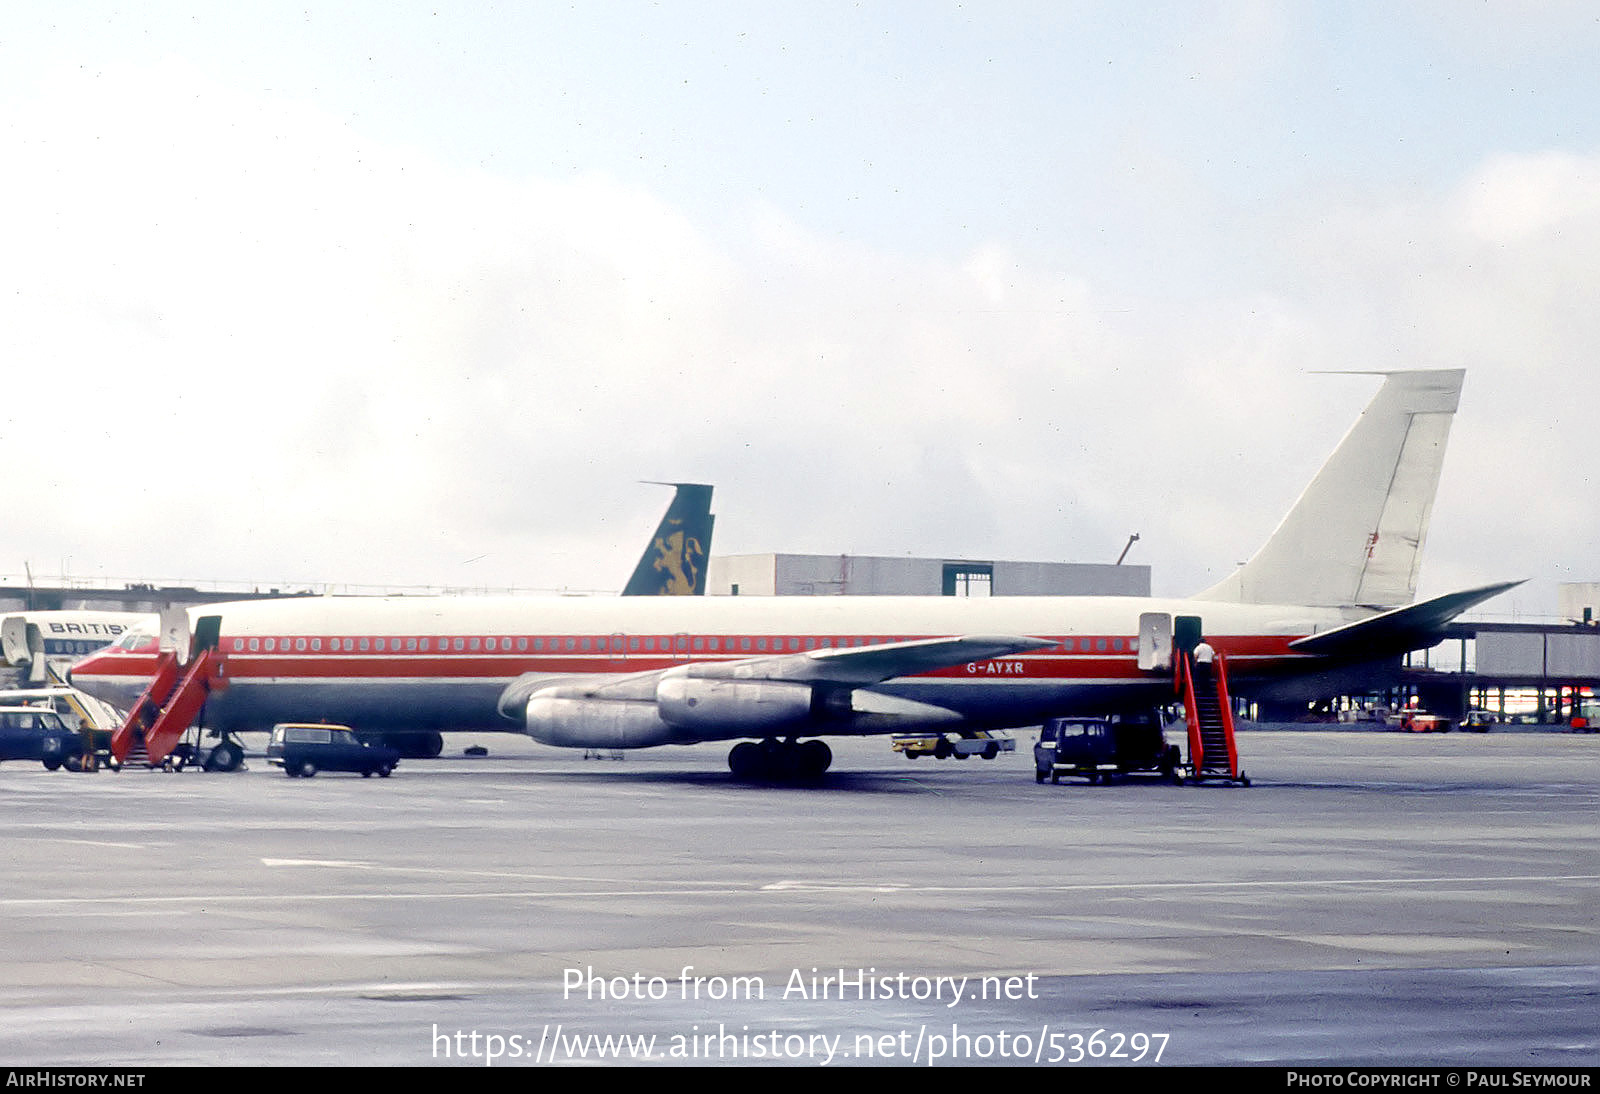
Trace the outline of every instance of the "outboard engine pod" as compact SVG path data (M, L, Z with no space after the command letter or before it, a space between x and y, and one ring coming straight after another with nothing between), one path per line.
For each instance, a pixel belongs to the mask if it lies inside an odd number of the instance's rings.
M725 734L734 730L739 735L765 735L796 727L809 721L812 715L813 689L808 685L784 682L701 679L683 675L667 675L660 680L656 692L656 702L662 719L674 725L699 732Z

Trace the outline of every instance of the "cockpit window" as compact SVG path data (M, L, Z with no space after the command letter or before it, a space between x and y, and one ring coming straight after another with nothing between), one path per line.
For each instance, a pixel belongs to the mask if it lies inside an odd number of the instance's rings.
M156 642L156 636L152 631L136 627L127 631L113 644L113 648L124 651L134 651Z

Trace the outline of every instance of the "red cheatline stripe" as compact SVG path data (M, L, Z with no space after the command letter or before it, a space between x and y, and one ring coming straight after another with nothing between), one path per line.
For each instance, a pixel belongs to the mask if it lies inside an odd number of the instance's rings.
M392 680L462 678L505 679L527 672L573 675L661 670L685 663L685 657L668 652L615 654L609 651L548 653L424 651L349 653L339 652L229 652L226 673L233 679L287 678ZM937 678L999 680L1003 679L1080 680L1151 679L1150 673L1138 669L1135 653L1064 653L1054 649L981 662L957 664L919 675ZM109 651L81 663L76 673L82 678L149 677L156 659L152 654ZM1213 639L1213 644L1240 665L1281 657L1305 658L1288 653L1289 636L1235 636ZM714 654L690 652L690 660L738 660L764 654L739 650ZM324 636L321 641L331 643L334 637Z

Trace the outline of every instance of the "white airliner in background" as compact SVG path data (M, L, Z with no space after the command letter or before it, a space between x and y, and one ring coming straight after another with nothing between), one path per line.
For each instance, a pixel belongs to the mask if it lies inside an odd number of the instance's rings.
M754 748L782 756L793 770L818 775L832 762L824 735L1018 727L1061 715L1139 710L1172 701L1174 637L1202 635L1228 662L1235 695L1335 694L1350 672L1434 643L1448 620L1516 584L1496 583L1412 605L1419 562L1463 371L1389 372L1376 396L1261 551L1228 579L1188 600L1111 597L647 597L623 599L324 598L211 605L189 611L189 626L215 616L229 687L210 697L202 721L224 731L265 729L275 722L328 720L374 734L510 729L555 746L619 749L751 738L730 754L730 767L749 771ZM156 636L138 633L76 666L73 684L124 706L132 702L152 675Z
M110 729L121 720L116 711L95 698L61 685L71 664L123 637L137 627L147 634L159 623L157 615L131 612L69 609L65 610L16 610L0 615L0 661L8 671L0 671L5 686L0 696L5 702L60 702L63 714L68 713L91 728Z
M43 685L46 680L46 664L65 665L116 641L135 627L151 628L158 620L154 614L114 611L78 610L18 610L0 613L0 659L8 666L27 670L30 680Z

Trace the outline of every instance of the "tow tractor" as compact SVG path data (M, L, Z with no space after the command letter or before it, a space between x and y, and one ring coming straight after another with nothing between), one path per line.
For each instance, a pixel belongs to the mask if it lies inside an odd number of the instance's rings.
M891 748L912 760L928 754L937 759L950 758L965 759L975 755L992 760L1002 751L1015 751L1015 740L1007 735L980 730L946 734L905 735L893 738Z

